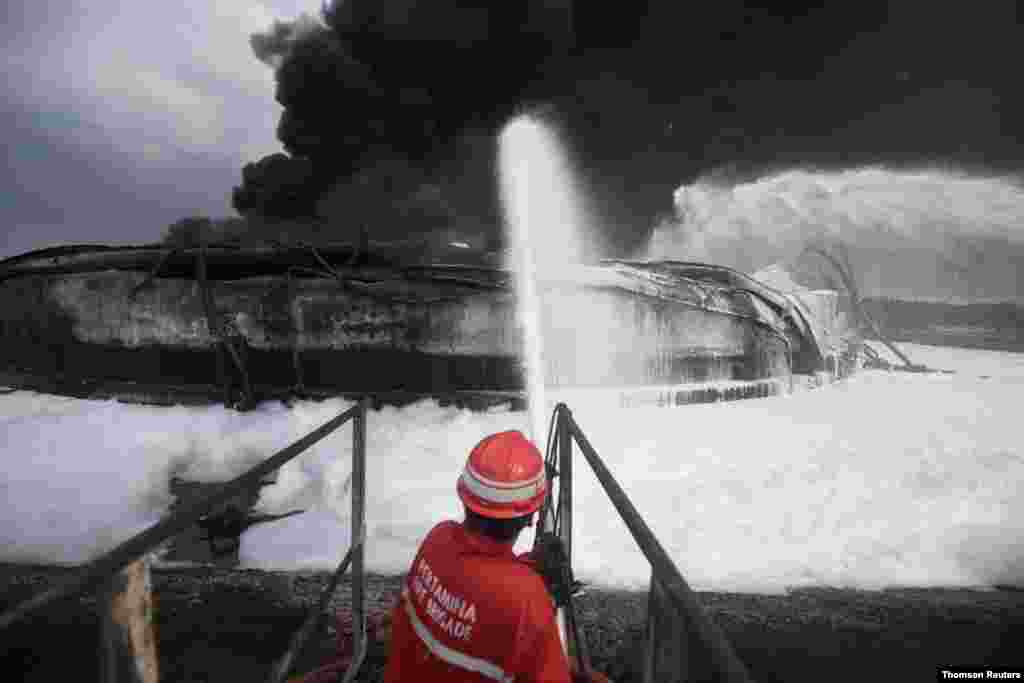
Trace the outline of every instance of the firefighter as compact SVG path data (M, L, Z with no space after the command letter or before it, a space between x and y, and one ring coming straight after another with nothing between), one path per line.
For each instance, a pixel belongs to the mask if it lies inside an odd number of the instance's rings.
M528 562L514 554L513 545L523 529L533 524L534 513L540 508L548 489L543 460L537 448L518 431L506 431L486 437L471 452L456 487L465 510L464 522L444 521L431 529L414 559L393 614L391 641L384 681L536 681L567 682L574 681L556 624L555 607L543 581ZM585 680L608 681L600 673Z

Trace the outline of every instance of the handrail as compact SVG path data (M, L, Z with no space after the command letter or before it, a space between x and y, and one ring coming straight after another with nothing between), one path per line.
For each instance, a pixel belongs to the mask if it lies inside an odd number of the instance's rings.
M365 524L365 410L367 403L365 398L361 403L362 409L353 416L353 457L351 477L351 510L352 530L350 546L345 556L321 594L316 606L312 608L300 629L294 634L288 649L272 669L268 683L279 683L285 679L295 659L320 626L322 618L342 576L351 563L353 575L352 588L354 654L345 673L344 683L352 681L362 664L367 650L364 580Z
M554 408L559 421L559 431L568 432L579 447L595 475L636 542L652 567L652 579L658 583L677 612L688 620L701 642L711 654L726 681L738 683L748 683L752 680L744 664L739 660L732 647L719 628L705 615L694 594L669 556L621 487L598 455L564 403L560 403ZM566 459L560 465L564 473L565 463L571 456L567 448L559 454ZM565 486L564 480L560 486Z
M268 679L268 683L279 683L284 680L291 668L295 659L308 640L319 627L321 619L336 589L342 575L344 575L350 565L353 553L353 547L349 547L342 561L332 576L328 585L322 592L316 606L311 609L300 628L295 632L285 653L275 664Z
M166 540L186 530L212 509L254 485L264 477L299 455L349 420L364 417L367 404L365 399L337 416L209 494L206 498L187 505L129 539L87 565L79 573L39 593L0 615L0 631L30 614L58 600L76 596L101 583L116 572ZM361 434L355 441L362 443ZM362 425L357 423L357 433ZM358 552L360 564L362 551Z

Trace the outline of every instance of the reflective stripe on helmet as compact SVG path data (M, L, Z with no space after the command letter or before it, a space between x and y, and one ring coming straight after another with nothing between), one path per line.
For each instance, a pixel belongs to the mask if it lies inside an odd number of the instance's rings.
M473 471L468 464L461 476L461 481L472 494L485 501L495 503L519 503L528 501L539 494L543 490L545 479L543 470L534 478L528 481L503 484L491 481Z
M483 474L473 466L472 457L467 462L465 469L468 472L480 483L490 488L502 489L519 488L533 482L541 480L544 476L544 469L541 467L534 476L527 480L513 481L500 481L489 478Z
M430 652L443 661L460 668L480 674L490 679L507 683L514 681L514 676L506 674L502 668L489 661L463 653L448 647L436 639L430 631L420 620L409 598L408 592L405 588L402 593L404 609L409 618L414 631Z

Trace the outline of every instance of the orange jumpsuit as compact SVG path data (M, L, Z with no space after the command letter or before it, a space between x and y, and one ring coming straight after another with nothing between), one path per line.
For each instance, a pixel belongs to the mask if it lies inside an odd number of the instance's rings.
M504 543L470 532L457 522L441 522L427 535L416 556L394 611L389 658L385 673L386 683L405 681L499 681L567 683L572 679L556 625L554 605L540 576L514 555L511 543Z

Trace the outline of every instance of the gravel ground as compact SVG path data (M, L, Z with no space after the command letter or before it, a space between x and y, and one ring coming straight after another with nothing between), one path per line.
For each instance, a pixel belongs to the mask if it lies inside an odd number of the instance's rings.
M757 681L936 680L939 667L1022 667L1024 661L1024 592L918 589L873 592L815 588L778 596L747 594L699 593L701 603L729 638ZM264 681L274 659L280 656L330 576L326 573L273 573L225 568L157 569L153 574L161 681ZM74 670L74 681L92 681L98 677L96 601L91 595L57 604L17 624L0 637L0 681L59 681ZM647 594L590 589L577 603L594 664L617 681L639 681L639 657ZM45 588L69 569L0 565L0 609L4 609ZM398 593L401 577L370 576L366 593L370 611L387 611ZM298 660L297 670L308 670L330 657L335 648L332 629L324 629ZM380 681L387 650L383 643L373 643L358 680ZM348 585L340 586L331 608L346 611L351 597Z

